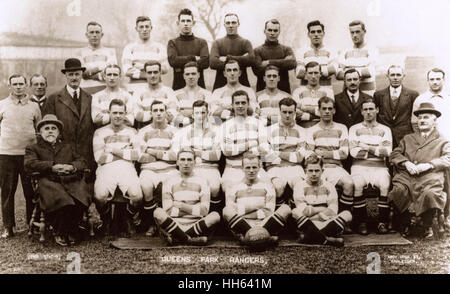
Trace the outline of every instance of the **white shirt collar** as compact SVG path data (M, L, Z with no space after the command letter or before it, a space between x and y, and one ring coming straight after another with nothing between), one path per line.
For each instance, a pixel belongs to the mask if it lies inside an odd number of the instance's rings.
M33 100L37 102L41 102L45 101L46 97L45 95L40 98L36 97L38 96L33 95L31 96L32 100Z
M445 98L446 96L450 96L450 90L449 92L445 86L443 86L443 87L439 93L437 94L436 94L429 89L425 92L429 95L430 99L432 97L436 97Z
M396 96L399 97L401 93L402 89L402 85L398 86L400 87L395 88L391 86L389 86L390 94L391 97L394 96L394 88L396 92Z
M77 88L76 90L67 85L66 84L66 88L71 97L73 98L75 90L77 93L78 98L80 98L80 88Z
M355 96L354 97L355 103L358 101L359 97L359 91L355 92L357 93L352 93L348 90L347 89L347 94L351 101L351 95Z
M424 132L420 133L422 137L428 138L432 132L433 131L428 131L430 132Z

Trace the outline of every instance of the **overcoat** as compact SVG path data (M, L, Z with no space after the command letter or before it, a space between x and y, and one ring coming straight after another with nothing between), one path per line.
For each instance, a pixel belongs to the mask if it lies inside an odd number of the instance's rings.
M64 126L61 134L64 142L73 145L76 152L82 156L87 162L89 168L94 175L96 166L93 154L93 143L94 126L91 115L91 104L92 96L80 88L80 114L78 111L76 106L66 88L65 86L63 89L50 95L44 105L43 112L43 116L47 114L55 114L59 120L63 122Z
M28 173L40 172L38 191L40 196L39 201L41 207L44 212L52 212L68 205L82 205L87 209L91 202L92 196L90 195L85 181L81 178L80 173L69 175L60 176L52 171L52 166L56 164L70 164L74 166L78 172L82 172L87 167L85 159L76 153L71 145L59 141L53 146L39 137L37 143L27 147L24 159L25 168ZM78 200L75 203L74 199Z
M427 210L433 208L443 209L446 201L446 196L443 192L444 184L444 169L450 167L450 143L440 137L436 129L427 138L423 138L420 133L414 133L406 135L400 142L398 147L393 150L390 157L390 162L395 165L396 169L393 179L393 185L403 185L408 188L409 192L406 196L399 193L390 193L389 196L394 202L400 211L405 211L413 203L414 210L417 216L421 214ZM433 169L418 175L410 175L402 163L409 161L415 164L426 163L431 163L434 167Z

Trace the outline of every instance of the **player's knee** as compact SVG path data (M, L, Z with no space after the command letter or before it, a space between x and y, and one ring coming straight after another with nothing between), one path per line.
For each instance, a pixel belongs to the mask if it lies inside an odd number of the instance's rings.
M293 210L292 208L292 217L296 220L303 216L304 216L303 211L298 208L294 208Z
M229 181L222 181L221 185L222 189L222 190L225 194L226 192L230 185L231 185Z
M228 206L225 206L223 209L222 214L224 218L227 222L236 214L233 208Z
M292 212L290 207L288 205L284 204L282 204L276 211L276 213L286 221L289 216Z
M219 193L220 188L220 184L218 182L217 184L213 183L210 185L210 189L211 197L217 197Z
M214 212L209 213L205 218L205 222L208 227L210 227L220 222L220 217L219 213L218 213L214 211Z
M140 185L142 190L145 194L145 191L153 191L155 187L154 186L152 182L153 181L148 180L146 181L140 181Z
M99 185L95 185L94 188L94 200L97 202L102 203L102 204L107 202L107 198L109 194L109 190L105 187L103 187Z
M347 223L351 221L352 219L352 215L349 211L345 210L345 211L340 212L338 216L345 220Z
M143 201L143 197L142 193L138 193L134 194L133 193L129 193L130 201L131 204L135 207L139 206L142 202Z
M384 181L382 183L381 181L379 188L380 190L380 194L383 195L387 195L388 192L390 187L390 182L388 181Z
M354 190L356 191L360 191L362 192L364 187L366 184L365 179L359 176L352 176L353 186L354 184ZM348 183L347 184L348 186Z
M153 214L155 221L159 222L158 223L158 224L162 224L167 218L167 214L163 209L158 207L158 208L155 209Z
M348 192L346 193L349 194L354 191L354 182L351 176L346 176L341 179L342 185L344 192Z

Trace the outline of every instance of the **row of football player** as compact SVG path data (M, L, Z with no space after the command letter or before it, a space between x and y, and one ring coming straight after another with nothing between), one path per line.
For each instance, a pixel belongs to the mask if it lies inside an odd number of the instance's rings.
M192 30L195 23L194 16L189 9L182 9L178 15L177 23L180 33L179 37L169 40L167 47L151 39L152 23L149 17L139 16L136 20L136 29L139 39L125 46L121 59L124 75L128 79L127 88L132 92L143 88L147 79L144 64L151 60L159 61L162 65L161 71L163 75L168 72L167 61L173 69L173 80L172 89L177 90L183 88L186 84L182 76L184 65L189 62L198 62L200 76L199 85L206 89L203 72L209 67L217 72L212 90L225 86L226 82L223 72L227 61L237 60L242 70L242 75L239 79L244 86L250 86L247 75L247 68L251 67L258 79L255 91L261 91L265 88L264 73L264 68L269 65L277 65L280 70L281 82L278 88L288 93L292 93L288 75L289 70L296 70L296 75L305 86L305 65L312 61L319 63L322 75L320 81L321 85L331 86L332 76L342 80L344 71L350 68L356 68L362 76L362 90L372 95L375 89L375 67L378 60L378 48L368 46L365 40L366 28L364 23L360 21L353 21L348 25L353 47L340 50L339 55L334 50L323 44L325 29L324 25L318 20L311 21L307 24L308 36L311 42L294 51L291 47L279 44L278 40L281 30L281 23L275 19L268 20L264 25L265 43L254 49L250 41L238 35L238 29L240 24L238 14L226 14L224 18L224 26L226 30L226 36L214 41L210 53L207 43L204 39L194 36ZM118 59L114 49L101 46L101 40L103 36L102 26L96 22L88 22L86 29L86 34L89 44L76 55L81 61L86 70L83 75L82 87L92 94L104 88L104 78L101 73L108 64L118 64Z
M251 112L263 121L264 125L268 125L279 120L278 102L283 98L292 97L297 103L296 111L298 124L303 127L310 127L319 121L320 115L317 105L318 98L326 96L334 99L333 91L328 88L319 85L320 73L320 66L315 62L311 62L306 65L306 75L307 85L297 88L292 96L276 88L280 80L279 69L271 64L264 69L264 79L266 83L266 89L255 94L252 88L243 86L238 79L241 74L238 63L232 59L225 66L224 74L227 79L227 83L224 87L217 89L212 93L198 86L199 71L196 63L192 62L186 64L184 68L184 77L187 84L185 88L175 91L160 82L161 65L157 62L148 62L145 67L148 79L148 87L144 90L133 95L119 87L119 81L121 73L120 67L116 65L108 65L103 72L107 88L93 95L92 100L92 118L95 125L100 126L107 124L109 120L108 108L111 100L116 98L124 101L127 106L127 123L132 127L135 123L138 127L148 124L151 119L151 112L149 107L155 99L162 101L168 106L168 121L177 127L186 126L192 123L192 104L197 100L204 100L211 106L210 111L215 123L219 124L223 121L229 119L232 111L231 98L232 93L238 90L243 90L248 93L250 100ZM344 92L338 95L344 101L345 95L352 96L354 110L348 117L344 105L338 103L335 121L346 124L348 128L355 123L363 120L359 112L360 102L366 97L366 93L359 99L360 78L358 71L350 69L345 74L345 88L350 94ZM401 67L391 66L387 72L397 75L402 73ZM31 79L31 85L36 84L44 77L36 76ZM45 98L45 86L41 86L36 90ZM39 104L43 106L44 101Z

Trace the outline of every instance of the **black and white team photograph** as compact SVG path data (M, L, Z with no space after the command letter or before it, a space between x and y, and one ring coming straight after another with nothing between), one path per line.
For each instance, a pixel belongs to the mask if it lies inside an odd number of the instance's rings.
M176 274L169 287L209 292L221 289L278 289L282 283L271 274L450 274L450 87L445 76L450 74L450 40L445 33L450 26L450 0L385 0L152 0L1 0L0 5L0 274ZM214 274L200 278L191 274Z

